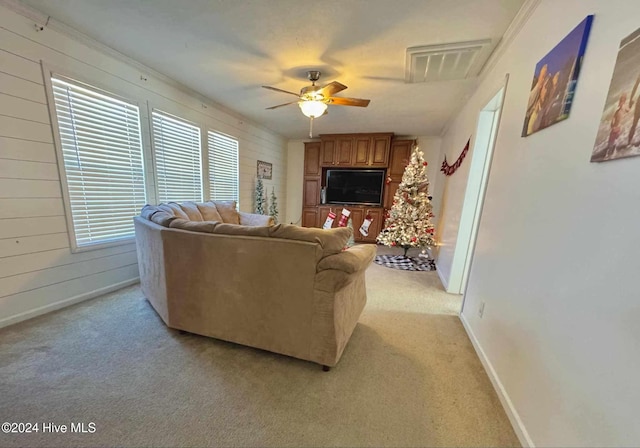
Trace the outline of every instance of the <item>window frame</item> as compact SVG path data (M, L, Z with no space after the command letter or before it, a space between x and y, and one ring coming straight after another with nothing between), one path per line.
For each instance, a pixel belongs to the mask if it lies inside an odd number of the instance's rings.
M152 172L154 187L154 203L161 203L157 160L157 150L154 135L153 113L157 112L175 120L184 122L200 130L200 155L199 159L200 163L200 185L202 193L202 201L208 201L208 170L207 165L208 161L205 156L206 151L203 150L203 146L206 142L203 136L205 132L204 127L200 121L194 120L186 114L181 114L175 113L168 108L155 105L148 101L147 103L148 111L148 118L147 123L149 127L150 146L151 150Z
M143 129L145 118L143 101L133 95L126 94L116 87L106 86L99 82L87 82L85 76L72 73L67 70L59 69L48 65L41 61L46 96L53 137L53 145L55 150L59 176L64 213L69 241L69 248L72 253L79 253L117 246L129 245L135 242L135 234L109 241L102 241L78 245L71 203L71 198L65 165L64 153L60 131L53 89L52 77L56 76L89 89L135 106L138 108L140 126L139 130L141 148L143 184L145 202L149 202L150 197L149 190L149 174L147 170L148 155L145 149L145 138Z

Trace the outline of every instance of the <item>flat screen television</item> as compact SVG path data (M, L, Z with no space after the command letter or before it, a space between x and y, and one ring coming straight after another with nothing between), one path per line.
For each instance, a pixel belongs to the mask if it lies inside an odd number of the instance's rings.
M329 169L326 174L326 203L349 204L376 205L381 205L383 200L384 170L362 169Z

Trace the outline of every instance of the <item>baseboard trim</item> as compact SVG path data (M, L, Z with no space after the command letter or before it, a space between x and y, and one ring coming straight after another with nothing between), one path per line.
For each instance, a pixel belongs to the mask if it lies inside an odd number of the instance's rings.
M467 334L471 341L473 346L485 369L515 432L522 446L526 448L536 448L509 396L501 382L495 370L486 355L464 315L461 313L459 317Z
M66 299L15 315L0 319L0 328L4 327L33 318L71 305L103 295L108 293L131 285L139 282L140 280L138 276L106 287L95 290Z
M445 290L446 292L448 289L448 281L445 280L442 273L437 264L437 260L436 263L436 271L438 275Z

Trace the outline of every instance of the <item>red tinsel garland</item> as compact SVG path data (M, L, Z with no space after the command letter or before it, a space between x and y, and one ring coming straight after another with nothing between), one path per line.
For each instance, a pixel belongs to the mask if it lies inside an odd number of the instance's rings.
M455 163L451 165L447 164L446 154L440 170L446 175L449 176L453 174L460 166L468 151L470 143L470 139L469 139L461 153Z

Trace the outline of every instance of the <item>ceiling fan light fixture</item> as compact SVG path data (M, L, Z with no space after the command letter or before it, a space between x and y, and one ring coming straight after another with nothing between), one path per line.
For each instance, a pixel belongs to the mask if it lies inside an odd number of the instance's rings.
M310 118L317 118L324 114L327 108L327 104L321 101L312 100L314 101L301 101L298 103L301 110L304 115Z

